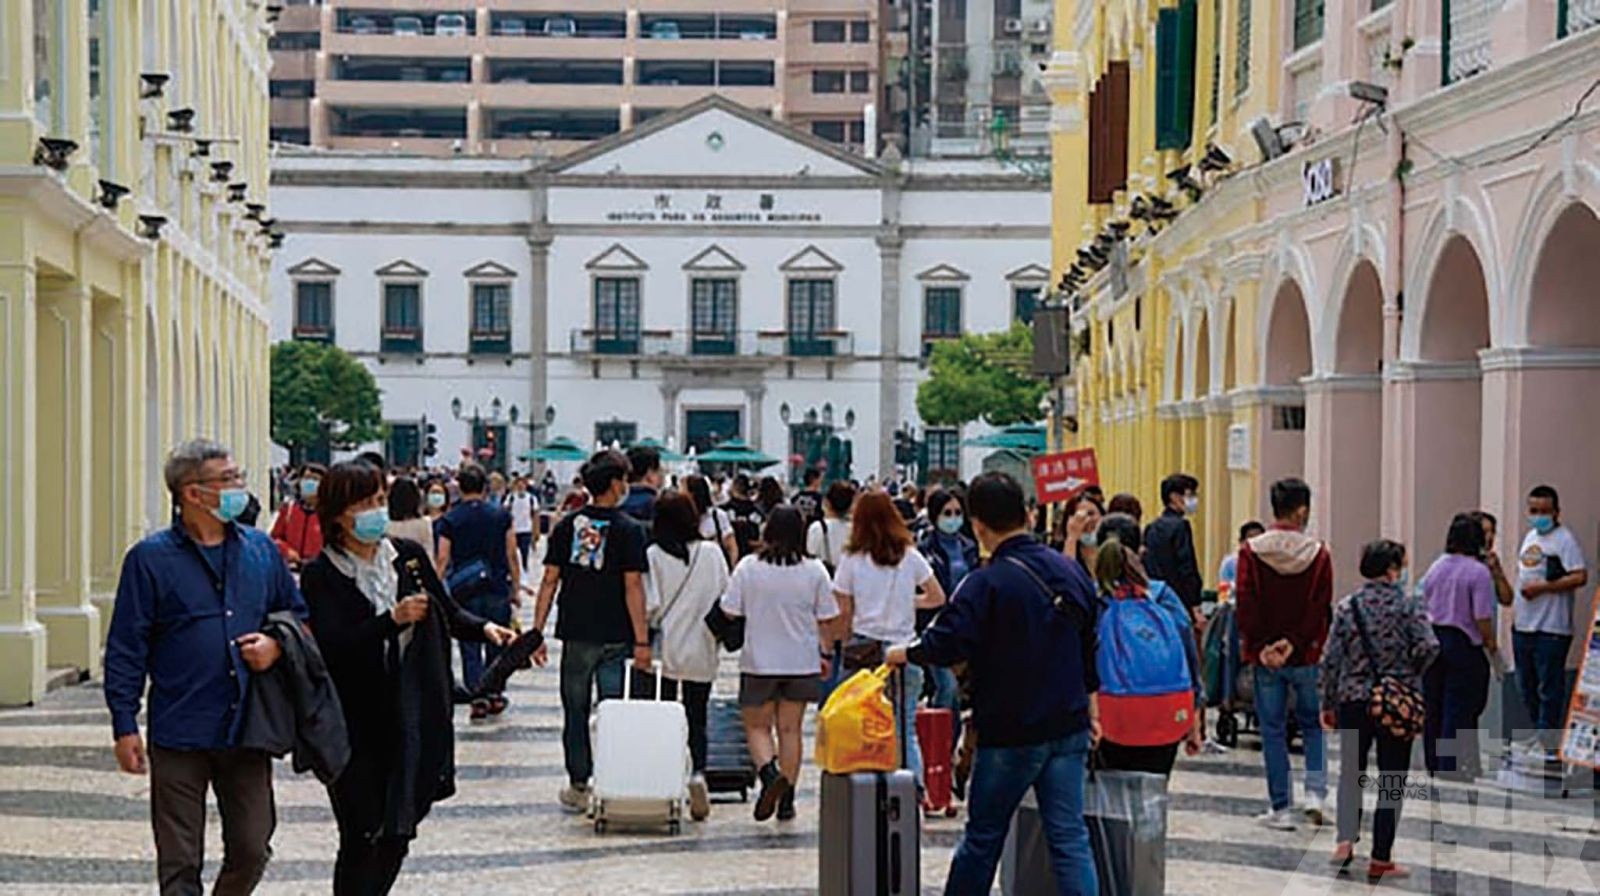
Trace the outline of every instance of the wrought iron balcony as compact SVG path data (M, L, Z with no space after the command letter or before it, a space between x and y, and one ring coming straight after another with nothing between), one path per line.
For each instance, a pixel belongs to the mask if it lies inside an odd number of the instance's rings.
M570 353L576 356L669 360L691 360L699 358L754 359L840 358L854 356L853 334L842 330L813 331L767 330L677 330L643 329L632 331L597 330L591 328L572 330L569 339Z

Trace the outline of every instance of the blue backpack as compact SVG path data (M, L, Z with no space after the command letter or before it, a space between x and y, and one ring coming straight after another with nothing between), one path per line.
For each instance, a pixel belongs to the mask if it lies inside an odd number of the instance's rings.
M1147 595L1130 597L1102 596L1097 629L1099 644L1096 661L1100 681L1099 702L1103 736L1112 742L1130 746L1160 746L1181 741L1193 724L1195 707L1192 677L1185 648L1184 623L1157 600L1172 593L1164 582L1152 581Z

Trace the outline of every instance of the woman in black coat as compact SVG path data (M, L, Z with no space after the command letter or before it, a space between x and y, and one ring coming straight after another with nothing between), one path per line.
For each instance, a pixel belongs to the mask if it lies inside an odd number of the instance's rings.
M435 801L454 795L455 787L450 639L510 643L514 633L463 610L447 595L422 547L410 541L383 537L388 521L382 472L358 460L332 466L320 485L318 511L325 541L324 551L302 572L301 589L310 610L312 629L340 696L351 744L350 765L328 789L341 836L332 887L335 894L385 894L392 888L417 827Z

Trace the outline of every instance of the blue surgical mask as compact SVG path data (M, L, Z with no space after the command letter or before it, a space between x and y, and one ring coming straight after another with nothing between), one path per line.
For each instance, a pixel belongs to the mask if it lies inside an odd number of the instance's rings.
M1200 504L1198 496L1189 496L1184 499L1185 513L1190 516L1198 512Z
M1082 545L1093 548L1098 546L1098 531L1089 531L1080 536L1079 541Z
M1531 528L1541 535L1547 534L1555 528L1555 521L1553 515L1543 514L1530 514L1527 518L1528 523Z
M964 519L963 515L947 516L939 516L937 525L941 532L949 535L953 535L959 533L963 527Z
M316 495L319 487L319 480L315 479L302 479L299 483L299 492L302 498L309 499Z
M220 499L217 507L211 509L212 514L225 523L234 521L242 514L248 505L250 496L247 489L240 487L216 490Z
M1395 582L1395 585L1404 593L1410 593L1410 581L1409 568L1404 568Z
M367 544L373 544L379 541L387 530L389 519L387 508L382 506L354 514L352 534L359 540Z
M427 497L428 506L434 508L442 508L446 502L446 495L439 493L430 493Z

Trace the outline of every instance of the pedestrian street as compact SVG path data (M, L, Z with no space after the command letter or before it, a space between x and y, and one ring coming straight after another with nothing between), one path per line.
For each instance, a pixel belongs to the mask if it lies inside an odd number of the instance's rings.
M401 893L544 893L805 894L817 891L817 773L807 760L796 822L756 825L747 804L717 801L708 822L687 825L682 835L611 833L597 837L584 818L560 811L555 798L562 781L559 700L553 668L517 674L508 691L513 707L496 723L470 725L463 706L457 712L458 795L435 806L412 849L395 890ZM36 707L0 712L0 894L148 894L155 865L149 820L149 779L117 772L110 745L110 726L97 683L53 691ZM1590 826L1592 803L1509 798L1491 787L1444 784L1434 806L1408 796L1394 855L1418 872L1413 879L1384 885L1399 892L1555 896L1596 892L1600 874L1600 838ZM1247 734L1229 754L1180 759L1173 783L1167 846L1167 893L1194 896L1368 892L1365 883L1337 881L1324 863L1333 841L1332 827L1287 833L1264 830L1251 820L1266 800L1256 737ZM295 776L285 761L276 768L278 826L262 894L322 894L327 890L338 836L325 791L311 775ZM922 845L923 892L940 892L961 821L938 819L926 823ZM212 879L221 853L220 828L214 803L208 815L207 880ZM717 692L730 693L735 669L728 662Z

